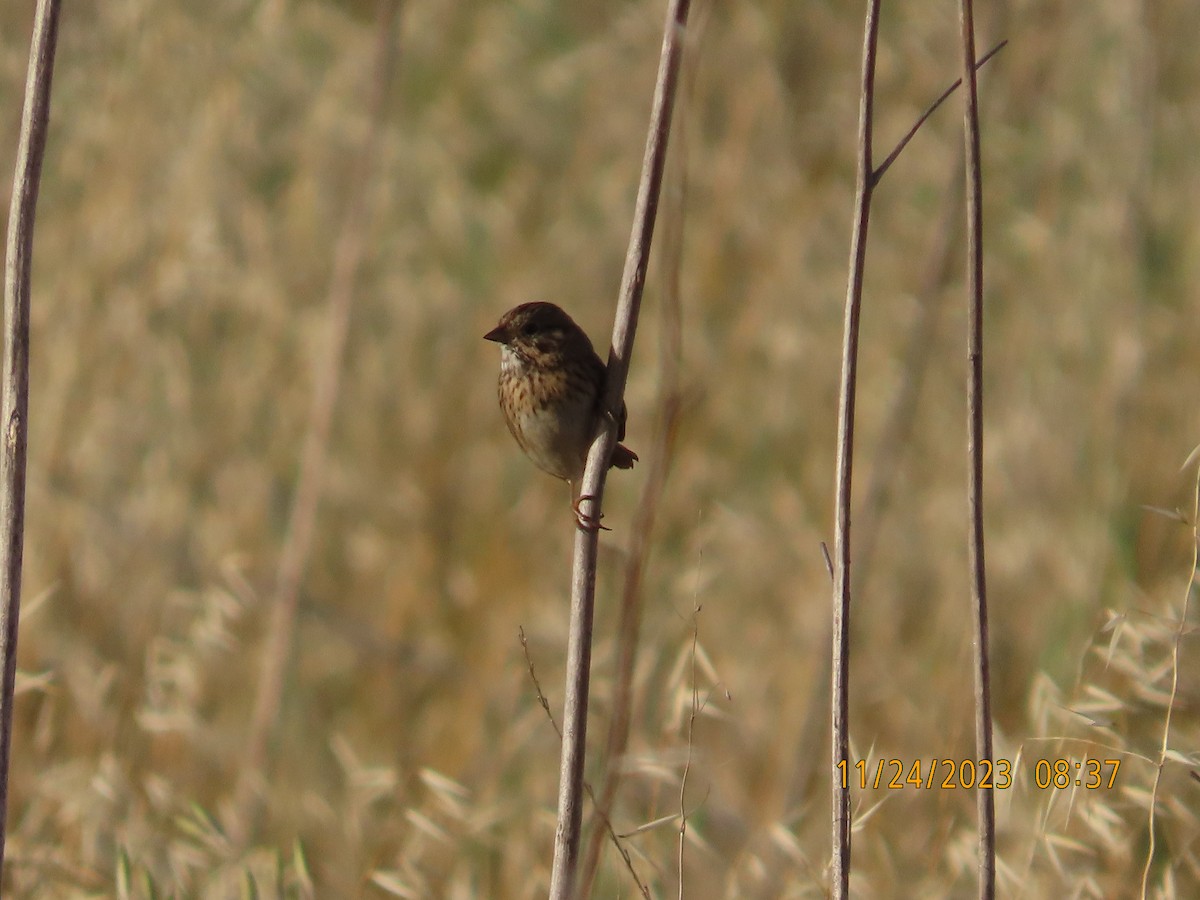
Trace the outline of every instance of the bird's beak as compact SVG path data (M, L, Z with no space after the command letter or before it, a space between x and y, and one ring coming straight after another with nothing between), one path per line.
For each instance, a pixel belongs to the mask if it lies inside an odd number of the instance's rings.
M501 326L498 325L482 337L486 340L501 343L506 342L506 336L505 329Z

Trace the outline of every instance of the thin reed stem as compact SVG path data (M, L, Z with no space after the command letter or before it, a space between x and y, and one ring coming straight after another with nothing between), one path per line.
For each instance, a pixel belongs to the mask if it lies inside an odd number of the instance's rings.
M851 857L851 809L849 779L843 780L838 773L849 771L849 649L851 594L850 532L854 426L860 317L871 201L875 183L872 161L874 86L880 0L868 0L864 32L860 101L855 208L846 299L839 402L835 499L834 575L831 662L831 740L832 832L831 893L835 900L848 898Z
M0 451L0 606L0 663L3 667L3 681L0 690L0 863L2 867L7 833L8 780L12 741L13 712L24 542L26 467L28 429L30 297L36 211L48 127L50 100L60 12L58 0L39 0L35 14L8 224L4 285L3 383L0 387L0 420L3 424L3 447Z
M646 477L632 525L625 566L617 634L617 650L612 707L604 758L604 776L593 819L610 817L622 776L622 760L628 745L633 704L633 684L643 606L643 582L658 513L673 458L683 400L681 388L682 330L681 278L683 267L684 210L688 185L687 172L686 129L680 129L673 151L678 179L674 190L668 189L662 227L660 262L663 278L661 299L658 391L656 399L657 418L653 439L646 457ZM580 896L589 897L599 866L604 833L593 824L580 879ZM682 65L681 104L687 110L695 78L696 67L689 64L688 56L698 45L695 33L704 27L693 19L692 32Z
M626 257L608 362L604 407L610 413L601 417L600 426L590 449L582 483L580 510L584 519L599 522L608 462L616 443L616 419L612 412L622 406L659 200L690 0L673 0L669 5L630 242ZM576 530L572 572L572 596L569 631L557 824L550 890L551 900L574 898L579 858L588 698L590 675L598 531L581 527Z
M968 374L968 460L969 562L974 623L975 714L976 762L993 759L988 616L983 518L983 438L982 427L983 401L982 371L983 333L983 267L982 182L973 7L973 0L960 0L961 47L962 51L967 224ZM978 894L982 899L995 896L995 817L993 788L977 787L978 869Z

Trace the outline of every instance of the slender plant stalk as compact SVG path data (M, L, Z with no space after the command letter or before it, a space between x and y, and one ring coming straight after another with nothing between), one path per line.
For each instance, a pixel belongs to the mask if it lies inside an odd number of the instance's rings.
M617 654L612 708L604 759L604 779L598 796L580 880L579 896L589 897L598 869L606 829L599 826L609 818L621 780L622 762L628 743L633 703L633 684L643 607L643 582L657 516L673 457L682 402L679 381L681 321L678 287L680 261L677 256L668 267L672 270L663 294L663 337L661 342L657 424L653 443L647 457L648 468L639 504L632 525L625 567L617 634ZM678 235L672 235L665 242L672 250L679 247ZM682 211L665 219L664 228L682 218Z
M3 424L3 446L0 452L0 572L0 660L3 666L3 682L0 688L0 867L3 861L7 831L8 781L12 740L14 692L22 574L28 421L30 296L35 216L48 127L51 87L60 14L59 0L39 0L36 8L8 224L4 286L3 382L0 386L0 420Z
M606 832L602 822L609 818L621 780L623 759L628 743L633 703L633 682L643 606L643 581L657 514L673 455L682 401L678 387L678 311L677 307L665 326L662 372L657 433L648 458L648 472L632 527L624 578L617 638L617 655L612 711L605 751L605 774L593 816L592 829L581 874L579 897L589 897L595 879Z
M880 514L888 503L897 455L895 450L907 443L918 397L929 355L927 350L940 306L937 293L950 277L952 251L955 245L957 201L952 198L958 192L952 188L947 194L947 202L940 218L933 251L919 290L920 309L912 327L903 369L908 374L894 402L889 405L891 412L882 430L878 445L882 448L881 465L874 468L862 505L856 513L868 523L859 536L858 565L855 586L861 585L879 533ZM960 76L922 114L874 172L873 179L876 186L922 126L963 83ZM974 64L975 71L980 69L1007 45L1008 40L1002 40ZM954 167L951 179L953 186L961 182L963 165L960 160Z
M929 358L928 349L941 305L938 294L950 279L952 255L956 242L957 186L962 182L962 160L954 165L930 256L917 293L921 305L910 332L903 369L907 374L894 401L889 405L890 413L881 431L878 446L882 449L880 464L873 469L863 501L856 513L867 525L859 534L855 587L861 585L873 554L882 512L888 504L897 461L897 449L907 444L914 418L916 404ZM922 126L962 84L961 77L948 86L914 123L874 172L873 180L876 187ZM1008 44L1008 40L1002 40L974 64L977 71Z
M977 761L992 760L993 755L987 598L983 514L982 354L983 272L982 183L973 8L973 0L960 0L961 47L962 51L967 222L968 366L968 500L969 522L968 548L972 601L975 614L974 652L975 670L975 724ZM978 892L981 899L995 896L995 818L993 788L977 787L978 867Z
M928 338L933 325L934 293L940 279L948 277L951 227L951 214L958 208L955 201L947 204L935 249L918 295L923 299L919 319L912 330L904 370L910 373L896 402L891 405L893 412L883 430L879 445L886 448L896 447L905 443L925 363ZM866 516L867 530L859 533L858 564L852 590L862 583L864 569L870 558L878 528L878 513L885 507L890 495L891 473L895 466L888 470L876 467L864 501L855 515ZM790 789L788 806L794 805L807 795L816 770L809 764L808 748L815 746L821 739L817 735L821 727L813 721L808 724L798 744L798 774ZM885 159L871 174L871 187L877 187L888 170L923 125L963 82L959 77L918 118ZM831 660L825 655L816 683L829 681ZM975 64L978 70L1007 44L1006 39L998 44ZM814 708L824 695L824 688L818 685L814 697ZM826 548L822 545L831 576L833 567ZM961 180L961 163L955 169L954 181Z
M959 203L957 185L962 180L960 164L956 170L934 238L933 246L917 294L919 308L911 327L902 370L905 374L877 442L880 451L869 474L866 491L852 514L859 521L851 593L858 593L865 583L882 520L892 496L892 488L901 451L908 443L929 355L928 351L941 303L938 290L948 276ZM807 716L795 750L796 767L785 806L790 809L805 803L818 780L820 768L818 748L826 738L829 721L817 716ZM826 649L816 666L809 708L815 710L825 706L831 669L829 628L822 641Z
M1194 487L1191 520L1193 551L1190 573L1185 588L1172 646L1171 669L1171 687L1164 716L1162 739L1149 801L1148 844L1145 863L1143 868L1140 897L1144 900L1149 896L1148 892L1151 872L1156 851L1156 813L1163 773L1170 748L1172 717L1179 691L1181 648L1184 636L1189 632L1188 620L1191 596L1200 584L1200 470L1198 468Z
M831 695L832 699L831 732L832 837L831 892L835 900L848 898L851 855L851 801L848 778L841 777L849 772L849 647L851 592L850 526L854 427L859 329L870 210L874 184L872 150L874 84L880 0L868 0L864 32L860 101L855 210L850 249L850 269L846 301L839 405L836 473Z
M630 241L625 263L608 363L604 405L606 410L588 456L581 489L581 513L592 521L599 521L603 491L609 460L616 443L616 420L611 411L621 409L646 274L662 180L690 0L670 0ZM573 558L571 602L557 821L549 897L553 900L574 898L579 859L587 717L591 657L598 531L580 527L576 533Z
M315 385L289 522L277 570L262 665L246 745L246 751L235 794L236 816L231 830L239 844L248 836L258 803L259 786L267 761L267 747L279 715L285 671L291 656L300 583L309 557L324 480L331 420L338 395L342 361L355 285L365 250L369 216L370 182L378 147L383 110L395 55L394 25L400 9L400 0L380 0L372 89L367 108L372 127L363 140L355 170L356 181L347 204L335 249L328 295L328 319L323 353L315 368Z
M652 444L646 456L647 472L638 506L632 525L625 566L617 634L617 650L612 707L604 758L604 776L593 819L579 884L579 897L590 897L597 872L606 829L598 825L610 818L621 779L623 758L628 744L633 703L633 683L643 606L643 582L656 520L673 457L683 399L680 386L682 343L681 279L685 197L687 193L686 156L686 128L676 136L673 154L680 174L676 190L667 189L667 207L663 216L660 262L663 272L656 427ZM688 64L686 48L680 92L680 105L688 109L695 67ZM697 46L693 37L688 46Z

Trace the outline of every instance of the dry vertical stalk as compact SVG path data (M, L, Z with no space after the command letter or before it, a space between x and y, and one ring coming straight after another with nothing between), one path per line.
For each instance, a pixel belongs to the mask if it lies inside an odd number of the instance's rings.
M855 587L864 583L865 573L872 558L882 514L890 502L892 485L895 477L898 450L907 445L911 433L915 410L929 356L928 349L941 305L938 293L950 278L952 252L956 244L957 185L962 181L962 162L956 162L950 178L951 182L935 236L935 243L917 295L921 302L911 330L902 370L907 374L896 397L889 405L890 412L880 433L878 444L884 451L868 482L865 497L856 514L867 523L859 534L858 557ZM917 120L888 156L875 170L874 179L876 185L922 126L962 83L960 77L944 91ZM1009 42L1003 40L976 62L975 69L979 70Z
M921 305L921 322L914 326L904 369L910 373L898 399L891 405L893 412L883 430L879 445L883 447L894 447L904 444L920 381L918 369L923 369L934 304L932 294L949 261L950 214L954 208L948 204L939 231L938 249L935 253L919 294L926 299ZM878 514L888 500L891 473L877 468L869 485L865 500L857 513L860 517L866 513L868 522L865 538L860 531L858 580L863 578L864 560L869 560L878 528ZM960 77L929 106L871 175L871 188L877 187L885 174L923 125L963 82ZM810 722L800 741L801 772L791 791L790 797L797 802L807 794L810 775L805 748L816 744L815 729ZM1006 40L999 43L975 64L977 70L1008 44ZM833 566L826 546L821 544L832 580ZM829 660L827 656L823 668L828 678ZM957 166L954 181L961 177Z
M0 564L0 660L3 666L3 682L0 697L0 863L2 867L7 830L8 775L11 752L15 675L21 587L28 422L28 375L30 296L35 215L48 126L50 97L60 12L58 0L39 0L35 16L8 225L4 288L3 383L0 389L0 420L5 424L0 470L0 551L5 556Z
M572 588L557 821L550 891L551 900L566 900L575 896L582 815L583 783L598 536L597 530L578 528L575 539L572 574ZM660 192L690 0L670 0L630 241L625 263L608 363L603 409L621 409L641 301ZM580 493L583 518L598 522L608 462L616 443L616 418L610 414L603 417L589 453Z
M874 82L880 0L867 0L861 81L855 211L852 231L839 398L835 515L831 701L832 758L831 762L832 820L831 892L834 899L845 900L849 892L851 833L849 778L842 782L841 773L849 770L849 636L851 593L850 554L850 524L854 423L859 327L870 208L875 181L872 162Z
M622 759L627 748L633 704L633 679L643 606L643 581L658 509L673 456L682 402L678 381L680 329L678 295L668 287L664 299L662 362L660 370L659 415L655 438L647 457L649 465L639 505L632 525L621 600L613 707L605 753L605 774L593 817L593 827L582 871L579 896L588 897L597 872L605 831L600 825L611 813L621 778Z
M682 404L680 369L682 353L681 288L684 206L687 191L685 129L677 136L674 153L681 173L677 190L668 190L667 207L663 219L660 262L665 276L661 300L661 336L659 352L659 384L656 404L658 413L654 437L646 456L647 468L642 492L632 525L624 571L617 639L617 657L611 716L604 757L604 776L592 820L592 827L579 883L579 896L590 897L606 832L601 821L609 819L621 779L622 758L627 748L633 704L633 680L643 607L643 581L657 515L671 465ZM695 68L684 58L680 105L688 109Z
M983 528L982 395L982 336L983 278L982 183L975 44L972 0L960 0L961 49L962 53L966 182L968 276L968 494L969 528L968 540L972 601L975 614L974 652L975 670L975 724L977 761L993 759L984 532ZM995 893L995 819L993 789L989 786L977 788L978 858L978 890L980 898L992 898Z
M889 405L890 412L881 431L877 446L883 449L869 475L863 497L854 513L860 522L856 553L857 561L851 585L852 595L865 584L881 522L890 502L900 452L908 443L940 303L937 291L948 274L959 199L953 186L947 194L945 211L940 219L922 283L917 292L919 307L910 331L902 370L906 375L895 398ZM819 776L819 757L815 749L825 738L826 720L808 716L796 745L795 757L797 761L795 778L789 789L787 807L799 806L806 801ZM824 704L830 672L830 656L824 653L814 676L810 708L816 710ZM961 181L960 165L954 172L953 183ZM826 552L826 562L832 577L832 563Z
M363 140L356 169L356 181L347 204L335 250L328 296L329 315L324 352L316 367L315 386L288 528L278 565L262 665L243 762L235 794L236 815L231 830L238 844L248 838L258 801L258 785L267 762L267 746L278 717L285 671L291 654L300 582L311 548L325 468L332 413L337 399L343 353L355 283L365 250L369 208L369 185L376 155L385 99L395 56L394 25L400 9L400 0L380 0L372 91L367 108L372 127Z

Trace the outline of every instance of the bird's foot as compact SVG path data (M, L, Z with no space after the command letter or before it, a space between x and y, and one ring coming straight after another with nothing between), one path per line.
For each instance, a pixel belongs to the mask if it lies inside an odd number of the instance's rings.
M596 501L598 498L593 495L582 495L572 504L572 508L575 515L578 527L585 531L612 531L608 527L601 524L602 515L597 517L584 514L581 509L581 504L586 500Z

